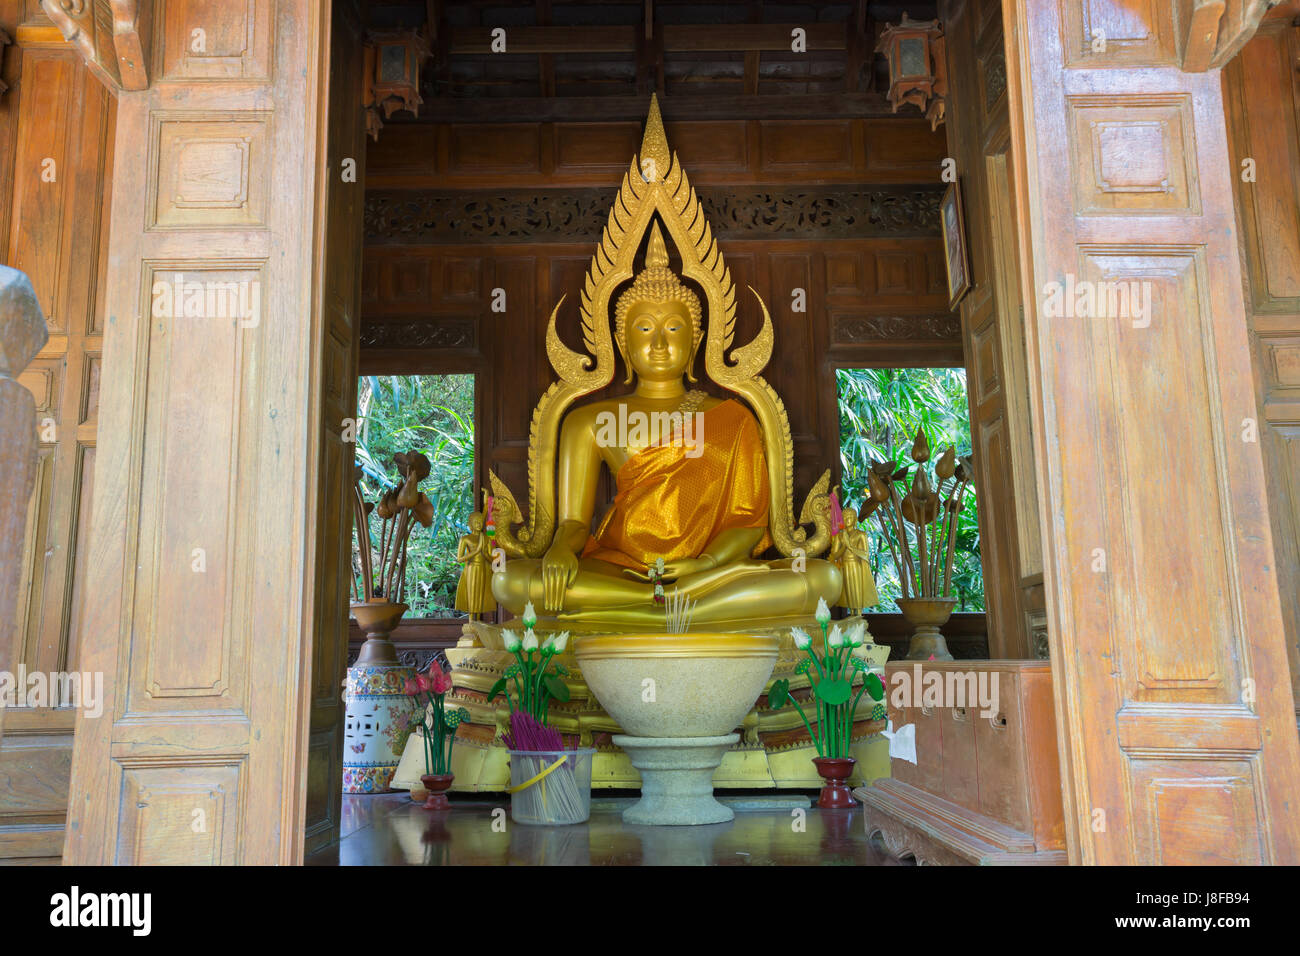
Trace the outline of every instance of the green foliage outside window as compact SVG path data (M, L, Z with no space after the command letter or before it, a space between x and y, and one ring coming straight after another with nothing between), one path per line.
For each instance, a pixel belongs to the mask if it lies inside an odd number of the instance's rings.
M435 508L431 528L415 527L408 542L406 577L407 620L424 617L465 617L453 609L456 586L461 566L454 561L458 538L468 531L467 519L474 506L474 378L473 374L414 376L365 376L359 380L356 461L364 469L362 488L366 501L376 502L384 489L401 483L392 456L412 449L421 452L431 461L431 474L420 486ZM372 541L378 544L381 521L372 511L370 518Z
M837 369L842 469L841 492L845 508L862 509L868 464L886 458L911 466L909 454L918 426L924 429L935 456L950 444L955 444L958 456L971 454L970 420L964 369L934 368ZM976 497L978 490L972 485L958 523L952 581L958 611L983 611L985 606ZM873 516L862 523L869 534L872 565L881 601L874 611L897 612L896 600L903 592L879 521Z

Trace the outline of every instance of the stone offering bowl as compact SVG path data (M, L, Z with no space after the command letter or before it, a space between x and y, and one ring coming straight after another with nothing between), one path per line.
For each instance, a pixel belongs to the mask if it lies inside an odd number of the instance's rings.
M739 726L763 689L778 659L779 638L740 634L641 634L580 638L574 650L586 684L605 710L626 732L612 736L613 743L624 750L641 777L641 801L623 812L623 822L636 825L701 825L730 821L735 813L713 797L712 777L727 751L740 740L734 729Z
M585 637L578 640L574 651L586 683L603 708L619 723L625 734L640 737L671 738L721 736L729 733L739 726L760 695L778 659L779 638L726 633L691 633L683 634L633 634Z

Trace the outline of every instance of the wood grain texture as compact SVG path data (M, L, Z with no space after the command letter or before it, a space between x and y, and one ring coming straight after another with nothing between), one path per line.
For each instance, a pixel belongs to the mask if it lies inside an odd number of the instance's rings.
M915 725L917 765L897 758L891 762L891 776L854 792L865 802L868 832L880 831L893 855L929 855L938 863L1060 864L1066 862L1065 834L1049 663L1040 661L991 660L938 663L893 662L886 665L887 702L894 728ZM925 706L925 687L930 680L950 688L933 706Z
M1004 9L1014 165L1022 198L1022 270L1038 489L1044 517L1044 572L1070 860L1084 863L1297 862L1300 858L1300 815L1290 794L1300 766L1290 682L1269 677L1287 672L1282 617L1260 444L1241 441L1241 422L1256 413L1250 357L1219 76L1168 71L1176 47L1165 4L1024 0ZM1045 308L1048 284L1069 278L1146 283L1152 295L1148 324L1113 315L1059 316ZM1076 119L1080 111L1099 111L1110 132L1096 141L1100 164L1083 163ZM1105 53L1087 54L1071 17L1079 10L1113 27ZM1140 142L1157 148L1166 171L1185 170L1184 180L1154 189L1152 154L1123 157ZM1097 198L1112 180L1099 169L1133 169L1126 200L1108 205ZM1175 536L1156 513L1192 516L1190 529ZM1176 497L1157 499L1154 480Z
M1223 73L1223 87L1239 229L1245 255L1244 266L1250 293L1246 311L1251 333L1260 439L1264 456L1293 695L1300 702L1300 483L1300 289L1300 72L1300 29L1289 19L1270 19Z
M549 187L616 186L642 139L642 121L621 122L553 122L404 124L389 126L370 150L367 174L368 188L441 189L545 186ZM696 186L796 182L806 185L845 183L931 183L936 181L939 163L945 154L943 135L932 132L926 120L900 117L884 119L842 119L688 120L664 124L668 140L690 172Z
M317 210L317 267L313 276L321 317L313 347L321 350L321 370L316 381L319 403L315 500L308 503L317 515L315 562L318 574L310 661L308 739L297 741L306 769L298 785L304 788L304 853L309 854L338 840L341 802L344 709L339 688L345 678L349 611L352 581L350 548L342 545L351 540L351 495L354 451L344 432L356 415L357 360L361 291L358 250L361 242L366 143L361 97L362 48L354 40L363 30L359 4L348 0L335 4L331 23L327 120L321 122L323 161L319 173L325 198ZM347 161L355 160L355 177L342 175Z
M322 252L327 147L330 5L253 0L252 49L268 51L265 69L198 80L162 78L146 91L119 95L100 422L81 648L82 668L106 673L106 713L100 720L78 717L66 860L77 863L184 862L293 863L302 860L318 593L330 583L318 566L317 540L337 533L320 490L329 317ZM258 283L260 309L251 323L210 308L176 316L154 306L155 282L185 274L193 281ZM159 63L176 63L167 46L189 35L186 3L161 8ZM191 204L184 221L155 214L178 195ZM182 188L159 193L164 176ZM195 142L197 159L179 146ZM276 199L258 207L257 193Z
M1005 76L1004 45L1000 19L989 12L999 4L967 2L941 5L947 40L948 71L955 91L972 91L972 95L951 95L944 128L962 192L972 288L959 305L969 397L981 536L981 557L989 622L990 655L996 658L1034 658L1030 621L1042 610L1042 595L1031 584L1041 568L1037 501L1032 482L1033 452L1029 437L1027 362L1023 339L1013 201L1005 155L1009 147L1007 97L1002 93L990 94L989 84L995 62Z
M21 82L6 95L6 108L13 113L13 176L6 194L5 261L30 270L42 306L55 316L54 334L18 382L28 389L37 409L31 437L39 441L35 491L21 500L25 511L24 540L10 551L23 582L10 593L19 601L17 644L5 647L0 669L47 673L77 668L80 594L76 569L85 559L96 438L98 366L103 341L99 316L115 101L66 45L25 49L20 38L18 55ZM46 711L68 722L61 735L50 736L26 714L11 714L9 735L0 753L13 787L0 787L0 826L8 827L9 839L0 844L0 856L22 844L28 827L38 827L43 847L56 827L61 838L72 746L71 711Z

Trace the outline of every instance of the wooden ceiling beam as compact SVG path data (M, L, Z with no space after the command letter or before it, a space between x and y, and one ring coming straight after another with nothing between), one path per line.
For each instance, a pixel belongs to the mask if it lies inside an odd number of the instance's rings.
M665 52L734 52L791 51L794 29L804 29L808 52L845 50L848 44L843 22L790 24L735 23L724 25L664 25L659 30ZM552 53L636 53L638 26L540 26L506 27L504 55L534 55ZM449 49L452 54L493 54L493 28L485 27L450 28Z
M665 120L781 119L786 118L915 118L920 114L908 105L894 115L887 98L875 92L820 94L779 94L665 95L660 92L660 107ZM647 103L645 95L628 96L544 97L426 97L418 119L413 123L508 122L576 122L643 121Z
M799 24L734 23L722 25L666 25L662 28L666 52L712 52L791 51L794 29L804 29L806 38L806 49L810 52L844 50L847 45L843 22Z
M595 53L618 52L635 53L637 28L632 26L516 26L505 28L506 49L497 55L535 55L549 53ZM449 50L451 55L466 54L492 54L493 28L460 28L450 27Z

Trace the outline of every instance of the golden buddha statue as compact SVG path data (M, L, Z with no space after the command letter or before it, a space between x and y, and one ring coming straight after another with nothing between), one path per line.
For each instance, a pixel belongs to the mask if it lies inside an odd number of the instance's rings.
M834 604L842 588L842 574L833 563L817 559L829 546L829 470L816 482L795 522L792 499L793 445L783 403L760 374L770 358L775 335L763 300L754 293L764 320L752 343L733 345L737 302L730 274L683 168L668 148L656 102L652 102L642 149L627 173L587 275L580 306L585 354L568 349L556 332L557 303L547 327L546 351L558 378L534 411L529 457L529 505L526 520L510 491L493 473L488 474L500 512L497 540L509 559L492 581L497 602L518 615L528 601L559 626L578 629L647 630L663 627L663 613L655 604L647 566L662 557L666 582L695 601L694 624L716 628L810 622L820 598ZM619 398L574 405L577 399L606 387L614 378L614 347L622 354L634 391ZM591 526L601 464L615 476L618 488L612 507L593 536ZM708 379L735 396L726 399L686 389L701 345ZM653 428L602 429L602 422L677 421L683 434L656 442ZM668 249L660 223L682 259L680 276L669 268ZM634 261L648 232L645 266L637 273ZM704 429L694 442L687 433L692 423ZM775 561L759 559L771 547L781 554ZM683 279L702 290L704 303Z
M767 307L754 291L763 322L752 342L735 345L736 295L731 276L682 165L670 151L653 96L642 146L628 168L587 274L579 302L583 351L573 351L558 337L556 304L546 328L546 351L556 378L534 409L530 434L526 510L496 474L488 472L498 548L491 588L497 602L518 616L532 602L539 632L569 630L576 635L663 632L665 609L654 601L655 580L691 597L693 631L777 635L782 645L772 679L787 679L795 692L809 692L789 630L794 623L814 632L818 600L834 605L844 589L844 577L836 563L821 558L831 544L829 469L812 485L796 518L793 502L793 442L784 404L761 374L773 351L774 333ZM459 729L454 768L457 790L495 790L510 779L500 734L508 713L503 700L488 701L489 690L513 661L497 625L472 620L447 656L453 667L453 700L472 715ZM742 743L725 756L714 785L748 787L818 785L808 734L792 708L770 711L761 699L744 721ZM635 787L640 778L609 735L622 732L587 689L576 660L565 655L571 699L551 706L549 722L572 742L596 747L593 787ZM862 715L852 733L864 780L887 773L887 747L877 733L885 724ZM615 477L615 498L597 528L592 526L602 466ZM606 388L615 378L616 348L623 359L631 392L611 399L582 399ZM710 391L693 388L699 351ZM681 260L678 272L670 269L670 247Z
M694 622L710 626L808 618L822 599L834 603L843 585L838 567L819 559L763 561L756 558L773 542L768 527L772 504L761 427L752 412L736 399L721 399L686 387L703 334L700 300L672 271L658 224L652 226L645 267L619 298L615 309L615 340L636 385L632 394L581 405L566 415L558 445L558 524L543 557L511 560L493 576L493 592L500 604L519 615L528 601L567 626L576 621L626 626L663 627L663 612L655 605L648 567L661 557L666 565L661 579L695 601ZM601 464L617 478L617 495L595 535L590 533Z

